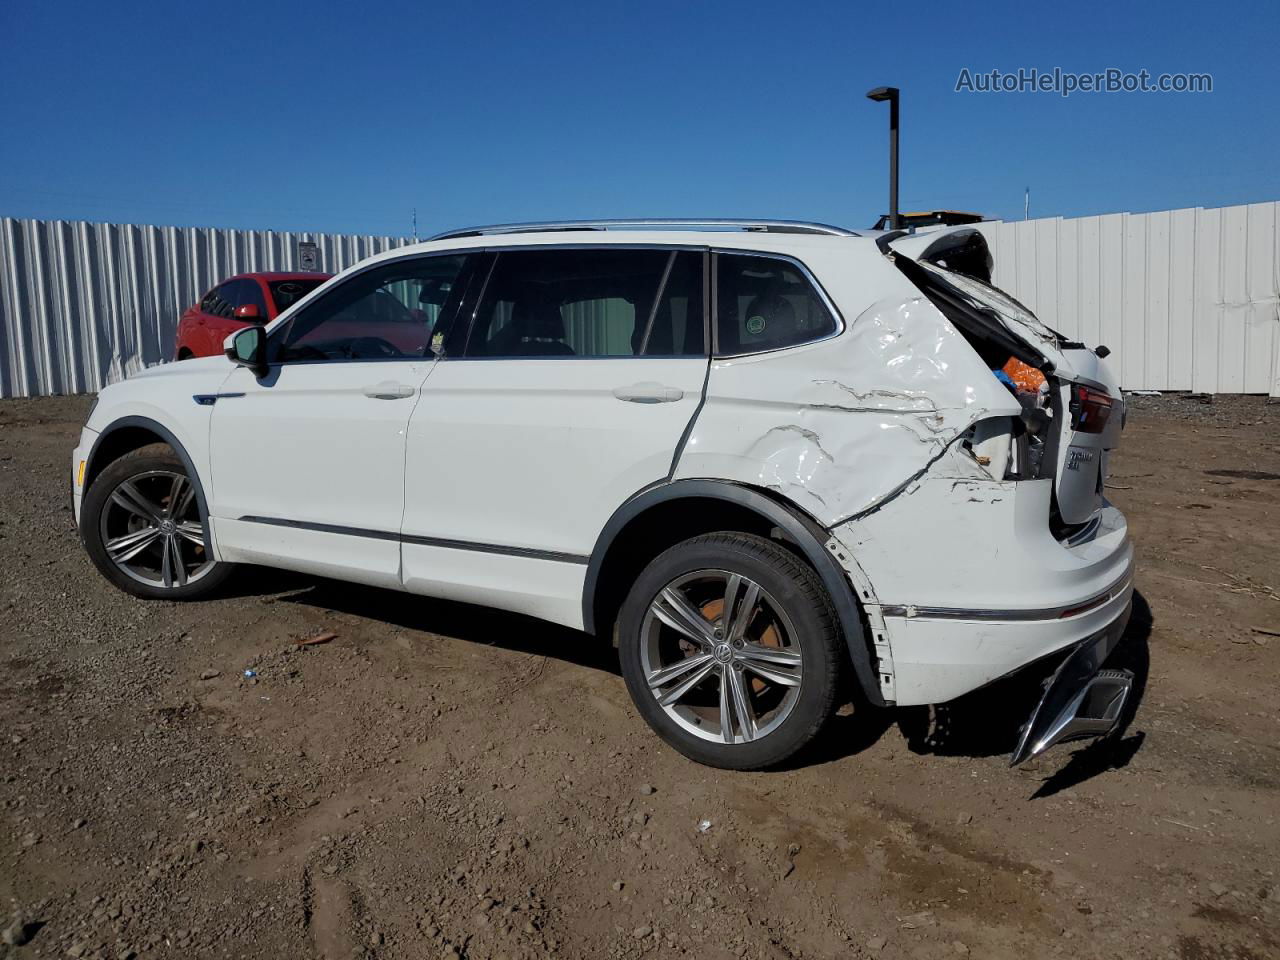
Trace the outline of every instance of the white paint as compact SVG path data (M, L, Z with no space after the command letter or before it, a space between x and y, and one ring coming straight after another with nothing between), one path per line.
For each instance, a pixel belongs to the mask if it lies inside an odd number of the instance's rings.
M285 364L260 383L248 368L235 367L219 390L225 394L244 393L219 399L213 409L208 445L214 470L207 497L224 557L266 563L277 557L341 567L357 538L328 534L305 535L258 523L222 524L248 517L266 517L345 526L383 534L387 538L362 541L362 568L386 585L400 585L399 534L405 499L405 433L421 386L431 368L432 360ZM388 399L368 395L375 388L382 393L388 380L404 387L406 396Z
M918 294L910 299L877 303L855 318L848 332L830 341L769 353L712 362L707 401L679 464L676 477L729 479L775 491L794 501L826 526L876 507L901 489L974 422L985 417L1018 415L1021 408L936 308ZM983 475L976 461L970 461L975 476ZM887 260L882 263L901 278Z
M194 460L212 510L215 554L488 605L580 627L585 558L616 509L646 486L668 478L711 478L772 490L831 530L833 552L845 565L875 629L882 688L902 704L946 700L1082 637L1119 617L1127 595L1083 615L1057 616L1127 578L1133 560L1123 516L1088 499L1100 530L1079 547L1064 547L1048 532L1052 481L998 480L959 442L978 421L1016 416L1022 409L948 320L866 238L654 231L575 235L574 244L677 244L786 254L807 266L841 317L841 330L826 341L709 363L705 358L444 359L287 364L264 382L218 358L158 368L104 389L88 428L99 431L126 414L148 415L175 433ZM1114 378L1091 351L1060 348L1036 318L987 287L957 280L999 314L1003 324L1051 357L1059 375L1114 388ZM421 244L380 258L484 247L563 244L564 235L551 233ZM358 529L370 537L251 522L245 517L269 517ZM1119 431L1116 423L1105 433L1081 441L1064 428L1064 444L1093 443L1098 453L1092 483ZM931 620L928 607L996 611L967 620ZM228 393L211 408L191 401L199 393ZM1048 610L1030 623L1000 611ZM381 399L387 382L405 387L397 399Z

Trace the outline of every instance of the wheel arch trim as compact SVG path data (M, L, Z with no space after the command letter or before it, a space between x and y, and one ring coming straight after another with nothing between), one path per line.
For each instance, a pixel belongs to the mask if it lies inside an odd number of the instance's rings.
M95 479L100 470L94 468L104 442L112 435L124 429L136 428L145 430L154 434L173 449L186 470L195 487L203 530L204 546L208 556L217 558L213 549L210 516L202 479L185 447L170 429L152 418L139 415L128 415L114 421L102 429L95 440L86 459L86 477ZM86 495L93 481L88 478L82 492ZM84 515L82 510L81 527L84 523Z
M584 582L582 608L584 629L591 634L597 633L595 606L600 575L609 550L620 533L635 519L660 504L683 499L716 499L744 507L785 532L794 542L817 573L832 603L860 686L868 701L877 706L885 705L857 598L847 572L826 547L830 535L819 523L798 509L750 486L728 481L701 479L687 479L659 483L641 490L616 510L602 530L591 553Z

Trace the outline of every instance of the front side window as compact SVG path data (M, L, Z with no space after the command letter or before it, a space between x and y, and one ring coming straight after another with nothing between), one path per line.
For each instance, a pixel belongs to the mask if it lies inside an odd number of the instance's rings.
M740 254L719 254L717 258L717 354L734 355L768 351L812 341L831 335L837 330L836 319L805 273L791 261L770 257Z
M472 357L624 357L703 354L702 287L702 256L701 252L603 247L592 249L536 249L500 252L476 312L465 354Z
M467 257L460 255L421 258L398 262L357 274L305 308L273 340L274 362L419 358L429 355L436 325L447 312L456 308L458 280Z

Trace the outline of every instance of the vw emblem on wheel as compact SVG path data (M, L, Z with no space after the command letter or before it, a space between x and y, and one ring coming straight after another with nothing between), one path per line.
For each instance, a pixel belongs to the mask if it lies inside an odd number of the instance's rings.
M732 649L728 643L719 643L714 647L713 656L717 662L723 664L729 662L732 657Z

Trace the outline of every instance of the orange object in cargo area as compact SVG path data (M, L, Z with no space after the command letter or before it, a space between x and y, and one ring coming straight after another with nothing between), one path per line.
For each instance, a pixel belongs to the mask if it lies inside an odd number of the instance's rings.
M1038 392L1041 386L1046 383L1046 378L1041 371L1019 360L1015 357L1010 357L1002 369L1014 382L1020 391L1034 393Z

